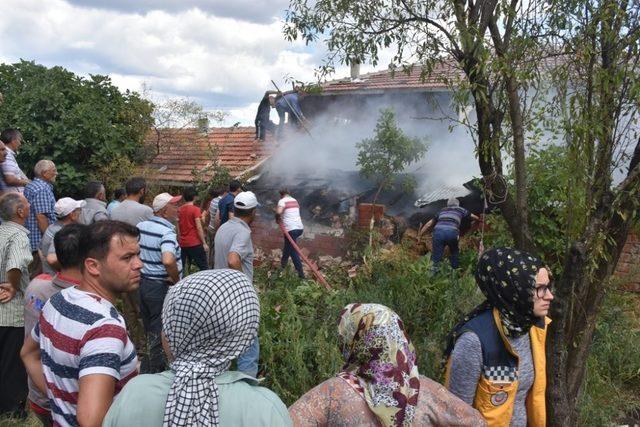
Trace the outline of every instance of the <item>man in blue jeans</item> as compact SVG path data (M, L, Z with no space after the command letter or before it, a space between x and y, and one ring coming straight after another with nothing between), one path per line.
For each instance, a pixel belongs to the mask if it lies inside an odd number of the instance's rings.
M276 212L276 221L283 224L286 231L294 242L303 234L303 225L301 220L299 204L296 199L291 196L288 189L282 188L279 192L281 198L278 202ZM304 273L301 260L299 254L293 247L288 238L284 235L284 244L281 261L281 266L284 270L288 262L290 256L299 277L304 279Z
M470 216L472 220L479 221L479 217L471 213L467 210L459 206L459 201L455 198L450 198L447 203L447 207L443 208L435 217L426 223L420 231L418 235L422 235L424 231L428 230L435 224L432 241L432 250L431 259L434 271L438 271L440 263L443 257L445 247L449 246L451 267L456 270L459 266L459 245L458 247L460 225L463 219Z

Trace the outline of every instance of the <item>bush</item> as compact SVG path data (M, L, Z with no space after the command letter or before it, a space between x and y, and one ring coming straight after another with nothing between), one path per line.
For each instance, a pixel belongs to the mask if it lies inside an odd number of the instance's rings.
M385 255L372 258L353 281L338 272L329 273L334 290L328 291L312 281L301 281L296 277L287 274L277 277L264 270L257 271L256 282L261 284L261 325L260 329L261 359L266 368L267 385L289 405L314 386L334 375L341 369L343 360L338 347L337 322L339 312L347 303L355 302L383 304L395 310L403 320L417 351L419 369L422 374L440 380L444 339L454 324L481 299L471 275L467 273L460 278L449 270L432 277L430 272L431 264L425 256L414 261L403 248L399 247Z

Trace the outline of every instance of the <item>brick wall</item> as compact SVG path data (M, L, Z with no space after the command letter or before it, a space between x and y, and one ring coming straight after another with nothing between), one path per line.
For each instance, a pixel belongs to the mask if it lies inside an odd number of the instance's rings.
M315 259L321 256L343 257L346 253L346 247L343 230L315 224L304 223L305 228L302 237L297 242L300 247L310 258ZM283 246L283 241L284 237L278 225L271 219L262 218L258 217L252 225L252 239L255 247L270 255L273 250L281 250Z
M618 277L623 278L623 287L631 291L640 292L640 240L638 235L634 233L630 233L628 237L620 257L615 273Z

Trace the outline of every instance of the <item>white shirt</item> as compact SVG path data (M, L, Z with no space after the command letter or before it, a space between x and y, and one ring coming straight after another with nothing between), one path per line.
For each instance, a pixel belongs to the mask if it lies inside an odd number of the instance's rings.
M20 168L17 162L15 157L16 153L12 149L7 146L5 151L7 152L5 161L2 164L2 171L5 176L13 176L17 178L24 180L28 178ZM24 186L12 186L6 183L6 191L10 191L24 193Z
M278 201L278 208L283 208L282 219L284 226L287 231L298 230L303 230L303 225L301 220L300 213L299 205L296 199L290 196L285 196Z

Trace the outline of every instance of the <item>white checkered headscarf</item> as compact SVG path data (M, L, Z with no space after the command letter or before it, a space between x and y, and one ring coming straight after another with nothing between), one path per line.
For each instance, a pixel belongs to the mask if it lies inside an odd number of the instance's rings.
M243 353L256 336L259 323L259 301L253 286L245 274L235 270L219 269L199 272L189 276L170 288L164 303L162 315L163 329L174 357L171 367L175 374L167 400L163 422L163 426L219 426L218 399L218 389L214 379L229 368L231 361Z

